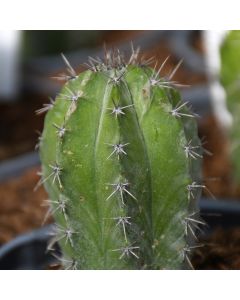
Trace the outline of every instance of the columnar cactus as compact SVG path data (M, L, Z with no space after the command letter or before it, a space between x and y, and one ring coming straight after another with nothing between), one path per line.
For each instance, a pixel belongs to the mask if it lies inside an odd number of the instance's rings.
M175 82L170 80L175 71L167 78L160 77L162 66L158 71L147 66L148 62L141 59L137 61L138 51L134 51L127 62L118 51L106 52L104 60L90 58L87 70L77 75L65 59L71 74L55 101L44 107L40 112L48 110L40 145L40 153L42 164L42 176L41 180L49 194L51 205L56 222L55 238L52 242L59 241L63 254L62 262L66 269L178 269L191 267L190 256L192 249L196 247L196 231L202 223L198 214L196 200L199 196L203 186L200 182L200 173L202 153L200 142L197 136L195 117L181 100L179 94L174 88Z

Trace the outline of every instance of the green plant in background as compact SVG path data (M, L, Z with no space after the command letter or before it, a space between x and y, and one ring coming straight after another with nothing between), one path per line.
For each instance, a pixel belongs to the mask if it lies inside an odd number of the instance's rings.
M192 267L190 259L192 249L196 247L196 231L203 222L199 218L196 200L205 186L200 183L202 150L197 134L197 127L195 117L181 100L172 78L178 66L173 71L168 78L161 77L160 73L165 62L158 71L147 66L149 61L138 60L138 51L133 50L131 57L127 62L118 51L106 51L104 60L89 58L89 70L71 78L63 87L55 102L45 106L40 112L48 110L40 145L40 153L42 164L42 177L39 184L43 183L50 197L51 208L56 222L53 243L59 241L63 254L62 263L66 269L178 269ZM75 73L65 59L71 74Z
M239 161L240 153L240 132L239 128L240 120L240 31L230 31L227 35L222 45L221 50L221 81L226 91L227 95L227 106L233 117L233 125L230 131L231 142L232 144L231 154L234 170L234 176L237 181L240 182L240 159Z

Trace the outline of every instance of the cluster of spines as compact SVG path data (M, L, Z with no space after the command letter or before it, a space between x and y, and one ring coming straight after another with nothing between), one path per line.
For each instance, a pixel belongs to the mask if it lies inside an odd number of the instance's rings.
M113 249L110 251L119 251L120 253L119 259L122 259L123 257L132 255L134 257L138 259L139 257L135 252L136 249L139 249L139 246L134 246L131 244L129 244L126 227L131 227L131 221L130 223L131 216L116 216L111 218L116 222L116 226L120 226L122 229L124 235L125 243L123 247L117 249ZM130 183L124 180L120 180L120 181L116 183L112 183L108 184L114 189L107 198L106 200L110 199L116 194L118 194L119 207L124 208L125 204L124 195L126 194L136 201L138 200L136 198L129 190ZM108 143L106 144L114 148L106 159L108 159L114 155L119 160L121 155L127 155L126 148L130 143L122 143L120 142L116 144L110 144ZM132 105L124 106L122 107L114 102L114 107L106 109L111 110L111 114L118 118L122 118L125 114L127 109L131 109Z
M113 84L118 84L126 73L127 66L133 64L143 68L152 63L153 58L147 59L142 58L138 59L139 53L139 49L135 50L132 46L132 54L127 62L124 57L118 50L114 51L105 51L105 60L98 58L90 58L87 64L88 68L94 72L102 72L109 78L108 83ZM73 247L73 241L72 236L77 233L72 230L70 226L66 211L67 203L67 199L63 197L57 201L48 200L48 204L52 205L45 218L58 211L63 215L66 223L66 227L57 225L53 233L55 237L51 241L49 248L56 242L63 239ZM189 245L187 239L190 235L197 241L196 230L201 230L200 226L206 224L198 217L196 212L190 212L182 221L184 225L184 234L186 237L186 244L180 254L192 269L193 268L189 257L190 252L195 248L202 245ZM116 224L122 228L124 239L126 243L123 247L116 249L111 249L111 251L120 251L119 260L126 256L132 256L138 259L139 257L136 252L140 248L133 243L129 245L127 235L127 228L131 226L131 216L114 216L111 218ZM180 84L171 80L178 68L181 62L176 66L167 79L159 79L159 75L168 58L163 63L160 68L156 71L156 64L149 80L149 85L153 87L157 86L165 88L171 88ZM136 201L138 199L128 190L129 184L126 180L122 182L107 184L113 187L113 190L106 200L109 200L114 194L119 193L120 206L125 206L124 197L125 193ZM51 170L49 175L38 182L36 188L47 180L52 179L52 184L58 183L60 190L64 190L61 180L62 167L56 161L48 165ZM187 158L191 160L195 160L203 157L198 150L203 148L201 145L194 145L190 139L183 149ZM197 115L185 111L186 103L180 102L168 112L175 118L182 118L184 117L195 118ZM113 148L106 160L110 158L114 155L118 158L122 155L127 155L127 149L128 143L119 142L118 144L105 143ZM69 111L76 105L79 98L82 97L82 91L75 92L66 87L68 94L59 95L61 98L70 102ZM113 100L113 108L107 108L114 117L124 117L128 109L134 105L121 106ZM207 186L202 184L194 181L187 185L188 197L189 202L195 198L195 192ZM57 79L63 79L68 81L76 79L78 76L64 55L62 56L67 67L68 74L60 77ZM56 134L60 142L67 131L65 122L62 124L52 124L56 129ZM67 269L77 269L77 263L75 259L70 259L58 258L64 264ZM43 108L38 110L37 114L45 113L54 107L54 101L50 98L50 104L44 104ZM114 76L108 76L108 70L114 70ZM43 140L40 135L38 145Z

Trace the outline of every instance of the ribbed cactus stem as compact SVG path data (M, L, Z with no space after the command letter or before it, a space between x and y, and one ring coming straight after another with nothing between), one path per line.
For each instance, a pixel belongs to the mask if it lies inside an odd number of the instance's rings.
M196 229L202 223L197 212L196 200L201 193L200 172L202 154L194 116L183 102L170 79L160 77L160 70L156 71L147 66L144 60L136 61L137 51L133 51L129 61L125 61L120 53L108 51L105 56L105 61L90 59L89 63L90 69L68 81L48 111L40 144L40 152L42 164L42 181L49 195L56 223L56 235L52 243L59 241L63 254L62 261L66 268L83 269L177 269L184 268L184 262L190 263L190 252L195 247Z

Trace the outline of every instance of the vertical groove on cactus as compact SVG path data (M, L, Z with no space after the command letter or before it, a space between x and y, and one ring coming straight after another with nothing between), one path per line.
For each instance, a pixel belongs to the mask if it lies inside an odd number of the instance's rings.
M197 213L196 201L203 186L199 182L202 156L194 116L180 100L180 96L174 87L176 83L171 80L177 68L172 73L169 79L159 77L162 67L157 72L145 65L150 61L142 59L136 61L139 50L134 50L127 64L120 52L105 52L105 62L91 57L88 64L89 70L74 76L67 82L53 104L40 112L48 111L40 146L40 153L42 164L42 178L39 184L43 183L51 200L51 211L54 215L57 226L50 247L58 240L64 256L61 260L66 269L177 269L184 268L184 261L191 266L190 253L195 246L196 232L202 223Z

